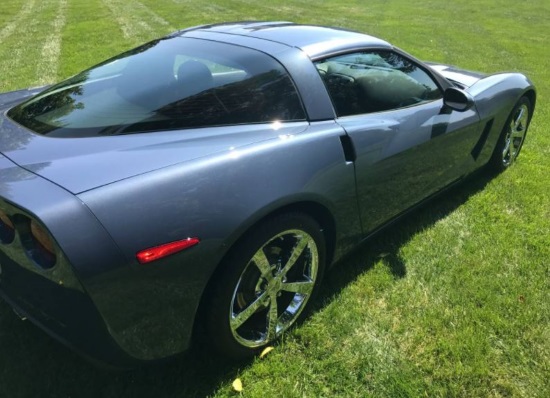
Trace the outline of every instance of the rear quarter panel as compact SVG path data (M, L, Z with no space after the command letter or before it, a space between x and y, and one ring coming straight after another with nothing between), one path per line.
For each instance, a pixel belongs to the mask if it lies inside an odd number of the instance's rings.
M337 258L360 239L361 230L357 210L353 164L345 162L339 136L344 133L333 121L313 123L305 132L295 135L285 135L263 142L158 170L79 194L79 198L89 207L119 246L126 262L112 270L88 277L83 283L120 341L136 357L147 359L165 356L185 349L189 341L196 311L207 283L229 249L250 227L277 210L294 203L314 202L330 210L336 225ZM136 251L188 237L201 238L200 244L190 249L147 265L139 265L135 259Z

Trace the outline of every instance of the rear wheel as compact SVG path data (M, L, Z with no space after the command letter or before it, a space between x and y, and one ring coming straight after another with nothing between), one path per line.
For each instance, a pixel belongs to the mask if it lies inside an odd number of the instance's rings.
M527 97L522 97L518 102L512 111L508 119L502 132L490 162L492 168L498 172L502 172L513 164L517 158L519 154L523 144L531 117L532 109L530 101Z
M251 356L260 349L274 342L287 330L304 316L312 298L316 293L323 274L325 257L325 241L319 226L313 219L300 213L290 213L278 216L262 224L249 233L232 251L222 266L221 273L217 276L208 307L207 324L209 339L217 349L226 355L236 358L242 358Z

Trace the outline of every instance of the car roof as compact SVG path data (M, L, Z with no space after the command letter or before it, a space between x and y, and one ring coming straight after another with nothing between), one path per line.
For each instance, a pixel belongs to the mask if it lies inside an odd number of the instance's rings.
M357 48L371 47L380 48L393 48L388 42L369 35L364 34L340 28L298 24L282 21L269 21L265 22L253 21L234 22L199 26L180 31L179 34L184 34L191 31L214 32L219 34L251 37L281 44L291 47L299 48L312 58Z

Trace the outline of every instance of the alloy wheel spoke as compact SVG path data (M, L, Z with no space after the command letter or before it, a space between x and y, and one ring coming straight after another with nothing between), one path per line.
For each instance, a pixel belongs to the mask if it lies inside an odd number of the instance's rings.
M314 282L312 281L300 281L302 282L298 282L284 283L282 284L282 288L281 290L289 292L304 294L310 294L312 291L314 286Z
M230 312L230 329L236 340L245 347L258 347L274 340L294 323L304 308L309 299L314 288L318 265L318 255L316 241L305 231L298 228L285 230L273 236L262 245L254 254L247 264L234 292L233 306ZM291 271L293 267L298 269Z
M506 159L510 154L511 156L510 148L511 150L511 137L506 143L504 148L502 152L503 159Z
M268 293L264 292L256 298L249 306L235 316L233 316L230 322L232 328L237 329L251 317L264 303L267 297L266 297Z
M297 260L303 252L305 248L308 244L312 238L307 237L307 238L302 236L292 250L291 256L280 273L283 276L287 274L289 270L293 267Z
M263 248L262 248L256 252L253 258L253 261L257 267L260 271L262 277L269 281L272 279L272 275L269 262L263 250Z
M513 131L523 130L522 129L522 127L521 127L523 120L525 112L525 108L522 107L520 110L518 115L516 119L513 124Z
M509 156L510 162L513 162L517 154L517 152L519 145L515 145L515 137L513 132L508 146Z
M278 305L277 300L275 296L271 296L271 300L267 317L267 341L273 340L276 336L278 320Z
M518 130L513 130L511 135L511 139L516 138L522 138L524 134L524 131L521 129L516 129Z

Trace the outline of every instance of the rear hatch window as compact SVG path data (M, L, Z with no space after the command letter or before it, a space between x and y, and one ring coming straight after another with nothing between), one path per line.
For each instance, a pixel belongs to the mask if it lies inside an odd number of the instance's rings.
M201 127L305 120L305 113L294 84L284 68L273 58L258 51L228 44L190 38L172 37L151 42L98 65L46 90L11 109L7 114L14 121L36 133L52 137L87 137L115 135Z

